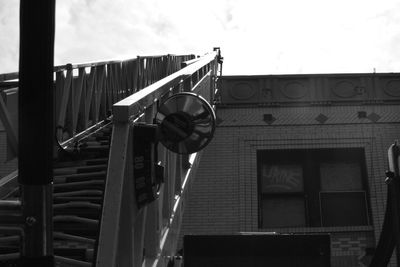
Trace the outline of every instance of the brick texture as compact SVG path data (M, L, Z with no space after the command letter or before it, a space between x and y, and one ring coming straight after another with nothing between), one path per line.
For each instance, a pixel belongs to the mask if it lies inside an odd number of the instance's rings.
M311 233L326 232L331 233L332 239L331 249L332 257L332 266L356 266L367 248L375 246L379 238L385 211L386 198L385 171L387 167L387 150L394 140L400 138L400 107L395 105L325 106L295 107L262 107L254 105L253 107L217 107L218 126L213 140L203 153L198 172L189 196L189 200L184 213L181 236L188 234L232 234L243 232L275 231L282 233ZM257 168L256 151L262 149L280 149L351 148L364 148L367 168L367 178L369 190L369 202L372 215L372 225L363 227L299 228L259 229L258 224ZM272 114L276 120L270 124L264 122L264 114ZM328 119L322 123L315 120L320 113ZM368 118L358 118L358 111L366 111ZM378 120L369 119L368 115L374 113L379 116Z

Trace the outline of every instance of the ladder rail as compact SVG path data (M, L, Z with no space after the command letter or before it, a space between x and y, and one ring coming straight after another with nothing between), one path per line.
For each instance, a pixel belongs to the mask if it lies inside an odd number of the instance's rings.
M161 186L159 199L139 211L136 206L133 187L132 176L130 134L129 122L133 120L151 123L157 110L156 102L177 92L190 91L200 94L210 101L214 99L215 85L219 61L219 51L215 51L195 60L193 55L181 56L170 55L162 56L140 57L122 61L106 61L94 63L68 64L54 68L55 77L56 103L55 116L58 127L57 140L63 149L69 148L92 135L112 121L113 127L103 206L96 204L101 209L99 240L96 243L94 262L99 266L111 266L127 262L134 266L141 266L143 262L164 266L169 258L164 255L174 255L183 209L185 190L189 185L196 167L193 156L189 164L186 156L177 155L160 146L159 154L165 168L166 183ZM76 178L84 176L105 174L107 170L82 174L65 165L65 169L58 167L59 176L54 177L57 191L53 196L59 199L69 197L75 201L74 194L87 194L87 189L70 193L80 186L97 185L99 181L84 182L63 184L69 176ZM3 199L7 199L13 188L17 188L18 170L0 180L0 193ZM58 223L71 222L77 224L97 224L95 220L84 219L74 215L54 216ZM18 87L18 73L0 75L0 88L5 85L9 86L8 79L12 79L11 85ZM134 102L128 103L126 119L121 119L121 105L114 105L127 99ZM82 241L77 237L59 232L57 238ZM55 204L56 208L76 208L71 204ZM107 108L112 107L118 115L107 113ZM56 256L57 261L65 262L64 256ZM100 191L90 190L91 194L99 195ZM109 264L102 260L111 255ZM144 258L142 252L145 247L147 252ZM195 162L199 160L199 152Z
M113 116L114 126L110 149L109 162L109 168L107 174L96 261L96 267L111 266L116 266L121 263L133 263L133 266L142 266L143 262L155 266L165 266L169 256L174 256L178 236L172 237L171 233L179 230L184 198L193 176L188 174L195 172L196 164L187 164L184 156L175 155L164 148L159 148L162 164L165 168L166 179L160 189L160 197L150 204L139 210L135 204L135 198L133 186L132 143L129 126L132 121L145 120L149 123L154 116L156 102L171 94L183 91L191 91L203 95L210 103L214 98L215 84L219 61L219 51L215 51L204 56L195 62L180 70L152 84L138 92L120 101L113 105ZM193 163L199 161L195 154L190 158ZM124 225L125 219L131 222L130 228ZM129 205L122 201L130 198ZM121 256L121 248L126 252ZM142 251L146 251L144 257ZM126 232L120 230L125 228Z

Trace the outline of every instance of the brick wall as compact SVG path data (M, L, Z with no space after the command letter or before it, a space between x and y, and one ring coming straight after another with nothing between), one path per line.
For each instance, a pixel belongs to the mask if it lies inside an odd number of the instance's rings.
M181 235L188 234L231 234L241 232L274 231L283 233L298 232L328 232L332 234L332 266L359 266L358 262L367 247L373 246L377 241L383 221L386 199L385 171L387 167L387 150L394 140L400 138L400 107L395 105L360 105L358 106L327 106L293 107L231 106L227 107L221 106L217 107L218 126L213 140L203 153L200 165L184 215ZM260 149L281 149L350 148L364 148L367 167L367 176L373 225L361 227L313 228L258 229L258 218L257 173L256 151ZM263 119L265 114L272 114L273 120L267 123ZM366 111L367 118L358 118L358 111Z

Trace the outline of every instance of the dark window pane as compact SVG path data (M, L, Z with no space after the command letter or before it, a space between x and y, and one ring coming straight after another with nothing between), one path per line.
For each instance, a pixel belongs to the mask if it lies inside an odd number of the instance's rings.
M366 203L365 192L321 192L320 195L321 204L321 208L322 226L350 226L367 225L368 223Z
M320 164L321 182L321 191L350 191L363 190L360 165L358 162L324 162Z
M303 179L302 166L293 164L280 164L268 165L264 164L261 168L261 184L263 193L278 192L303 192Z
M262 220L264 228L283 227L300 227L306 225L304 199L300 197L275 197L271 198L264 198L262 202Z

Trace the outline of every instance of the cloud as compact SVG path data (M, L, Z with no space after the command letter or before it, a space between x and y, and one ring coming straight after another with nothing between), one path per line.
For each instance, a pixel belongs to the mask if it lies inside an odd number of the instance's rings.
M390 49L396 46L396 34L400 24L394 17L399 15L400 7L395 1L382 3L367 1L291 1L285 0L274 3L250 0L237 7L238 13L234 18L243 31L240 35L241 46L232 44L239 42L237 37L229 41L228 49L223 50L226 60L230 62L224 66L225 73L242 74L308 73L369 72L375 67L381 71L399 71L399 57L393 59L393 53L389 54ZM376 14L387 12L379 19L374 18ZM385 26L383 18L390 20Z
M99 1L79 5L77 1L58 1L57 14L56 62L89 61L130 55L132 58L137 55L179 53L204 53L210 51L213 45L209 41L215 37L214 33L216 20L211 13L211 1L208 1L210 5L179 0L171 1L152 0L144 1L126 1L122 0L112 1L97 0ZM87 51L83 56L81 51Z
M380 2L369 0L340 0L332 1L306 0L302 1L290 0L273 1L257 0L205 0L201 1L187 0L84 0L57 0L55 52L55 64L62 64L120 58L131 58L140 55L179 54L203 54L210 51L216 46L220 46L225 59L224 74L320 73L325 72L368 72L375 68L379 71L399 71L400 51L398 47L400 36L397 30L400 26L400 4L394 0ZM13 71L17 70L18 54L18 1L0 1L0 52L1 59L0 72Z
M14 72L18 70L19 48L19 1L0 1L0 67L0 73Z

